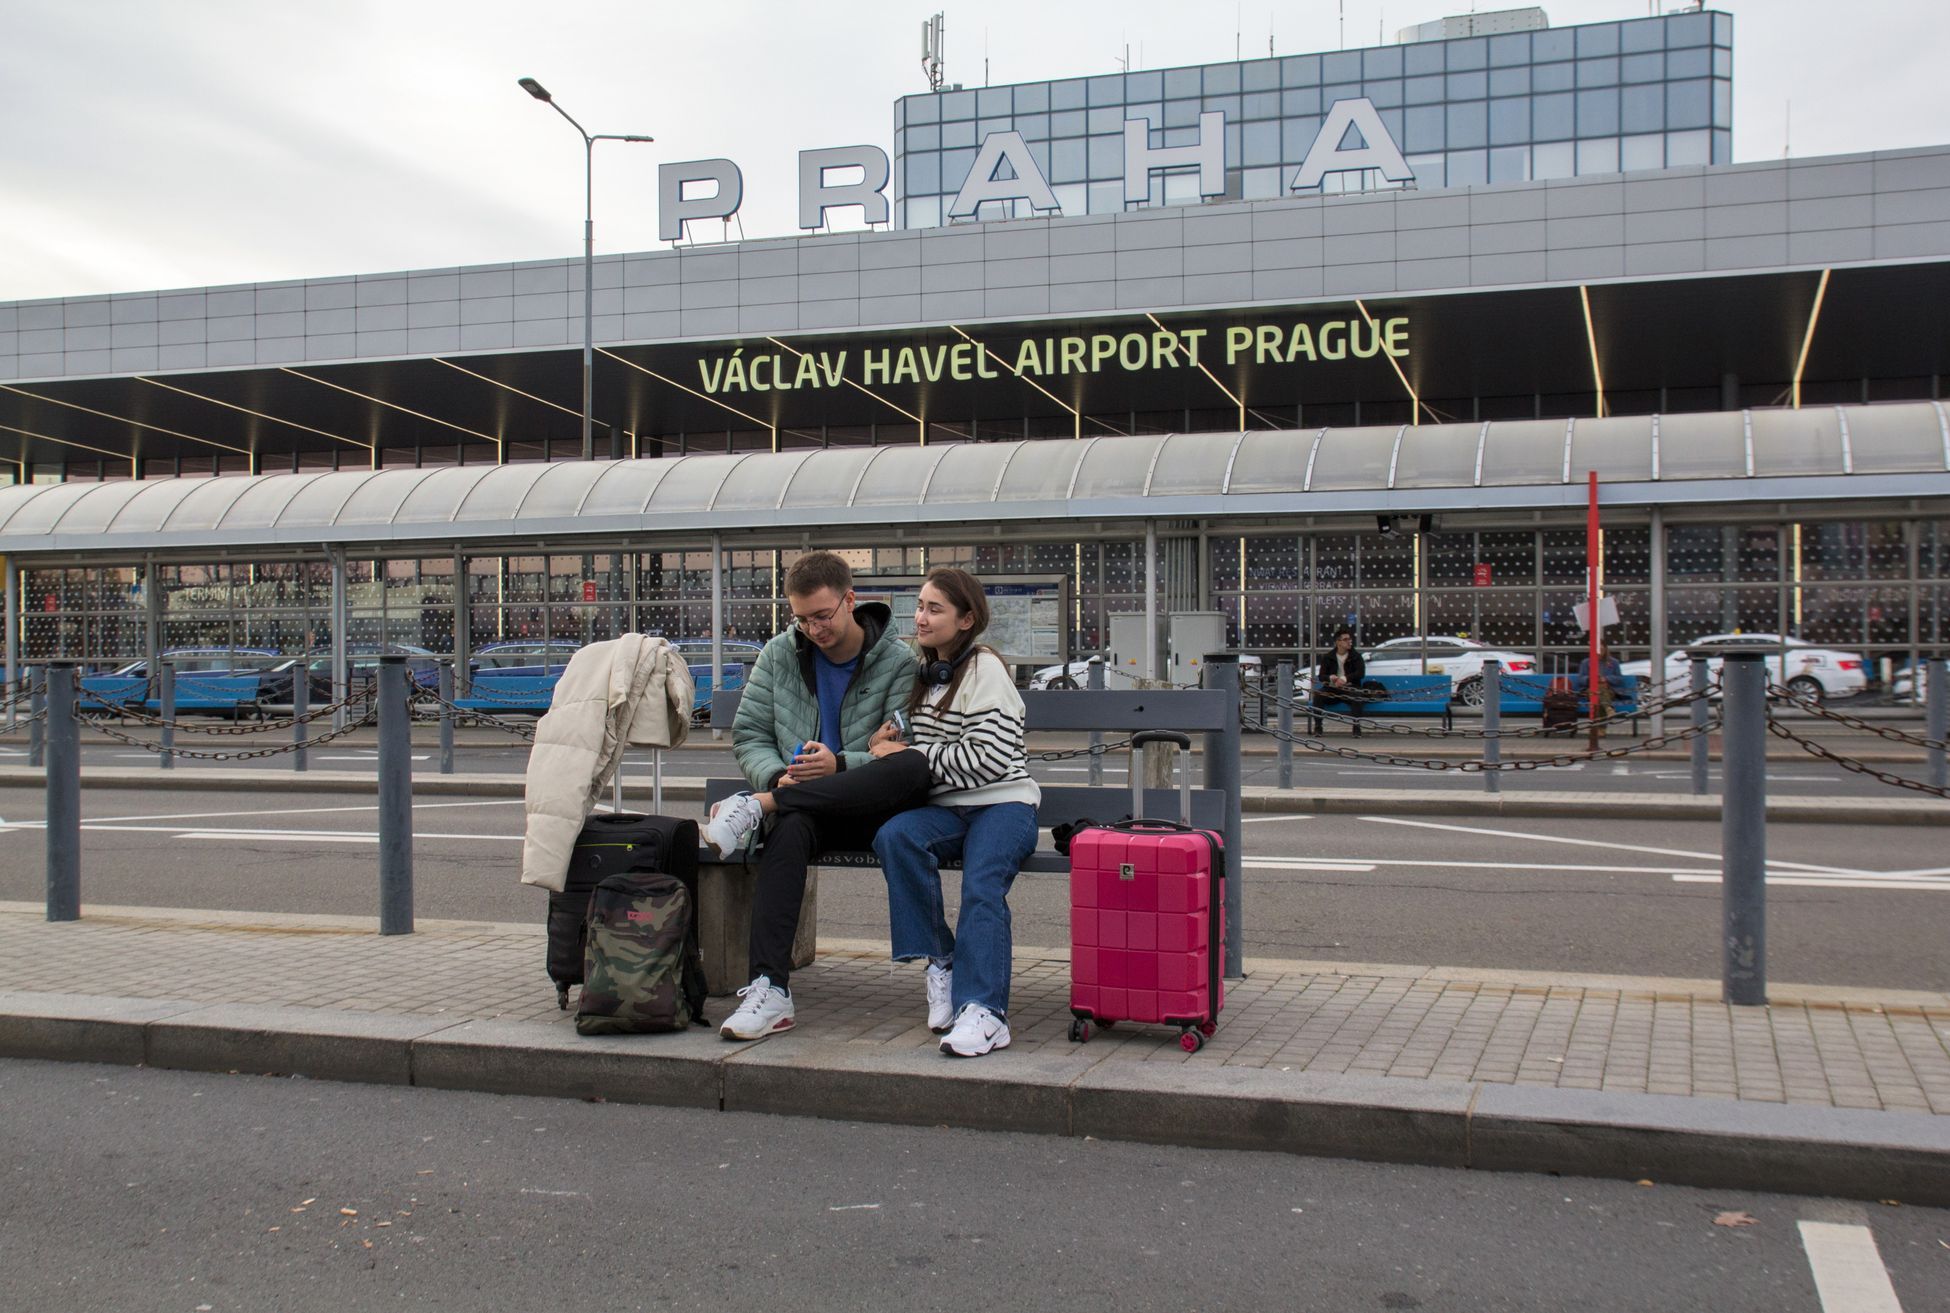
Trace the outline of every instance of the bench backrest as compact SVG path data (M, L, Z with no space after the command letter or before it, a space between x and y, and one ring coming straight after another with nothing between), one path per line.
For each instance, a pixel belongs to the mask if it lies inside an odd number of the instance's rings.
M1567 689L1571 683L1566 677L1537 674L1505 674L1501 680L1500 710L1514 714L1541 713L1543 697L1557 681L1562 681ZM1619 694L1614 690L1612 715L1631 715L1637 712L1636 685L1631 694ZM1580 694L1581 705L1589 694Z

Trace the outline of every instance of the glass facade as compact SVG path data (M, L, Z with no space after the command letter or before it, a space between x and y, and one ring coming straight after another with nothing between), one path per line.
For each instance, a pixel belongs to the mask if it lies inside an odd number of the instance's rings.
M1732 17L1704 10L1624 21L1257 60L924 94L896 101L893 181L896 226L921 229L940 225L988 133L1019 131L1066 215L1123 211L1123 120L1145 117L1154 149L1196 143L1201 112L1225 115L1226 200L1282 197L1336 100L1371 100L1423 189L1731 162ZM1149 198L1130 207L1197 203L1200 198L1195 167L1152 174ZM1392 185L1371 172L1329 174L1321 189L1334 192ZM1021 200L985 203L977 218L1027 217L1034 212Z

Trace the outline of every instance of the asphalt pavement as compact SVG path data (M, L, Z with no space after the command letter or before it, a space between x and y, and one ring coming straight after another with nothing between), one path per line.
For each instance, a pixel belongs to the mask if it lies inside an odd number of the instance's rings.
M1944 1308L1950 1212L1732 1190L1472 1172L1065 1138L122 1067L1 1061L0 1228L9 1255L4 1308L168 1310L525 1309L895 1310L1046 1309L1456 1309L1711 1310L1715 1313L1850 1313L1898 1306L1860 1302L1881 1290L1911 1313Z

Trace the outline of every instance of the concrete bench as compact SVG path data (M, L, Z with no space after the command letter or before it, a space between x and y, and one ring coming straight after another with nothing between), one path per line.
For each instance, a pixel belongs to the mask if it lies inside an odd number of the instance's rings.
M1370 699L1357 697L1348 698L1316 697L1311 706L1325 709L1342 708L1350 715L1365 718L1423 715L1440 718L1445 728L1453 727L1452 683L1446 675L1379 675L1365 678L1360 686L1364 690L1381 689L1381 696Z
M1077 730L1174 729L1190 733L1218 731L1233 714L1225 694L1204 690L1102 691L1044 690L1023 693L1027 730ZM700 851L699 928L708 986L713 994L726 993L749 982L748 936L756 867L742 857L722 858L708 845ZM1131 815L1132 795L1129 787L1044 785L1036 820L1042 831L1086 819L1109 823ZM1238 799L1220 790L1194 787L1191 804L1193 825L1237 835ZM794 952L793 968L809 965L816 954L817 870L809 875ZM1021 868L1026 873L1066 874L1070 869L1068 858L1041 842ZM1181 805L1178 789L1148 788L1144 796L1145 816L1177 819ZM814 866L879 867L879 857L871 849L821 852ZM716 778L705 781L706 808L750 786L743 778ZM712 701L712 724L728 727L736 717L737 691L717 692ZM1236 842L1228 845L1228 877L1237 878Z

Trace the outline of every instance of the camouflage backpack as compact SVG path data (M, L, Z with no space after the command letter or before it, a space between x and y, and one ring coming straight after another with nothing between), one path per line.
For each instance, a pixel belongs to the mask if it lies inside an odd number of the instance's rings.
M693 893L680 878L666 871L633 871L607 877L596 885L588 911L583 985L575 1025L580 1035L681 1031L693 1024L708 1024L702 1015L705 987L695 925Z

